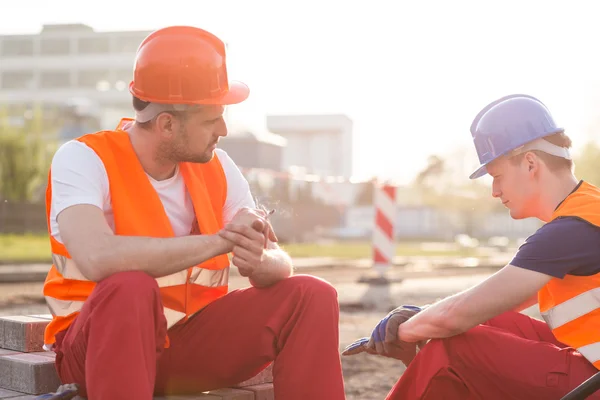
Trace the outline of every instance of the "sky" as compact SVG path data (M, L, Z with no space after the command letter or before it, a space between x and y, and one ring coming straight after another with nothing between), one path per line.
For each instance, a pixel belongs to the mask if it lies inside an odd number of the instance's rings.
M151 6L149 1L97 2L97 9L88 2L65 0L14 1L0 13L0 34L38 33L44 23L86 23L98 31L153 29L176 24L194 25L213 32L229 44L228 65L230 78L244 81L252 88L249 101L230 108L231 116L256 129L265 129L265 116L269 114L344 113L354 120L354 173L359 176L377 175L402 181L408 180L424 167L430 154L457 154L456 149L467 148L466 164L477 164L468 127L478 111L496 98L513 93L524 93L538 97L549 107L557 123L563 126L575 142L575 152L589 139L594 139L594 121L600 121L600 59L597 40L600 34L593 2L577 0L433 1L372 0L368 2L262 0L171 0Z

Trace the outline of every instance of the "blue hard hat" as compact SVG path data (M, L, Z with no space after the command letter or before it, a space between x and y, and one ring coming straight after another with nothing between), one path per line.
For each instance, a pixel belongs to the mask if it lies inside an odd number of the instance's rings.
M481 166L470 175L470 179L475 179L487 174L486 165L503 155L533 140L564 131L564 129L557 126L546 106L539 100L531 96L522 94L513 94L499 99L486 106L475 118L470 129Z

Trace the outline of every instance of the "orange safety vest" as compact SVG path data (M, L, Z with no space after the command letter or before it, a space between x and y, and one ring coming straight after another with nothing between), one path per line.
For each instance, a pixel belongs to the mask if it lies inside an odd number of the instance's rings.
M599 370L600 368L600 273L590 276L584 276L566 275L563 279L553 278L538 292L538 302L542 316L552 330L555 337L561 342L576 349ZM580 186L564 200L554 212L551 220L566 217L576 217L600 228L600 189L583 181Z
M85 135L77 139L93 149L103 162L107 172L115 224L115 235L158 237L166 238L175 236L160 199L140 164L129 139L128 133L122 129L125 123L132 120L123 118L115 131L106 131ZM157 279L168 327L184 321L210 303L228 292L229 260L227 255L223 254L183 271ZM66 248L50 235L53 264L47 276L43 290L46 301L53 316L45 331L44 344L51 345L55 342L55 334L68 328L80 311L84 303L95 287L95 283L86 279L71 258ZM217 156L207 163L179 163L179 169L193 203L199 229L202 234L215 234L222 228L222 212L227 192L226 177ZM49 175L46 196L46 212L50 231L51 179Z

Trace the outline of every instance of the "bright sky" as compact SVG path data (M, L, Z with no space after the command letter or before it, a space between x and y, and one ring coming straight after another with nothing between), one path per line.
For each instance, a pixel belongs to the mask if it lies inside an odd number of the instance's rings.
M63 0L12 0L0 14L0 34L38 33L44 23L85 23L97 30L153 29L172 24L192 24L211 31L230 44L229 59L230 78L244 80L251 88L251 96L247 103L233 107L231 113L253 126L264 127L264 115L278 113L345 113L355 121L355 173L407 179L426 164L428 154L448 152L459 146L470 146L469 126L476 113L489 102L503 95L519 92L537 96L550 108L555 118L579 145L590 137L589 126L600 103L600 57L597 49L600 30L594 3L583 0L556 1L518 0L361 1L217 0L171 0L152 6L149 1L112 3Z

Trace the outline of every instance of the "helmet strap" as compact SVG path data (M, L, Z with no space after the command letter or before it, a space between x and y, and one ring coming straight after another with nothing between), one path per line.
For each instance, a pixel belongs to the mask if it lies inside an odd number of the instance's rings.
M178 111L180 112L189 110L200 106L195 105L179 104L172 104L150 103L142 111L135 110L135 119L138 123L142 123L150 121L160 114L164 112Z
M513 157L518 155L529 151L536 150L555 156L569 160L572 159L570 154L569 149L553 144L546 140L542 138L538 138L519 147L508 153L508 157Z

